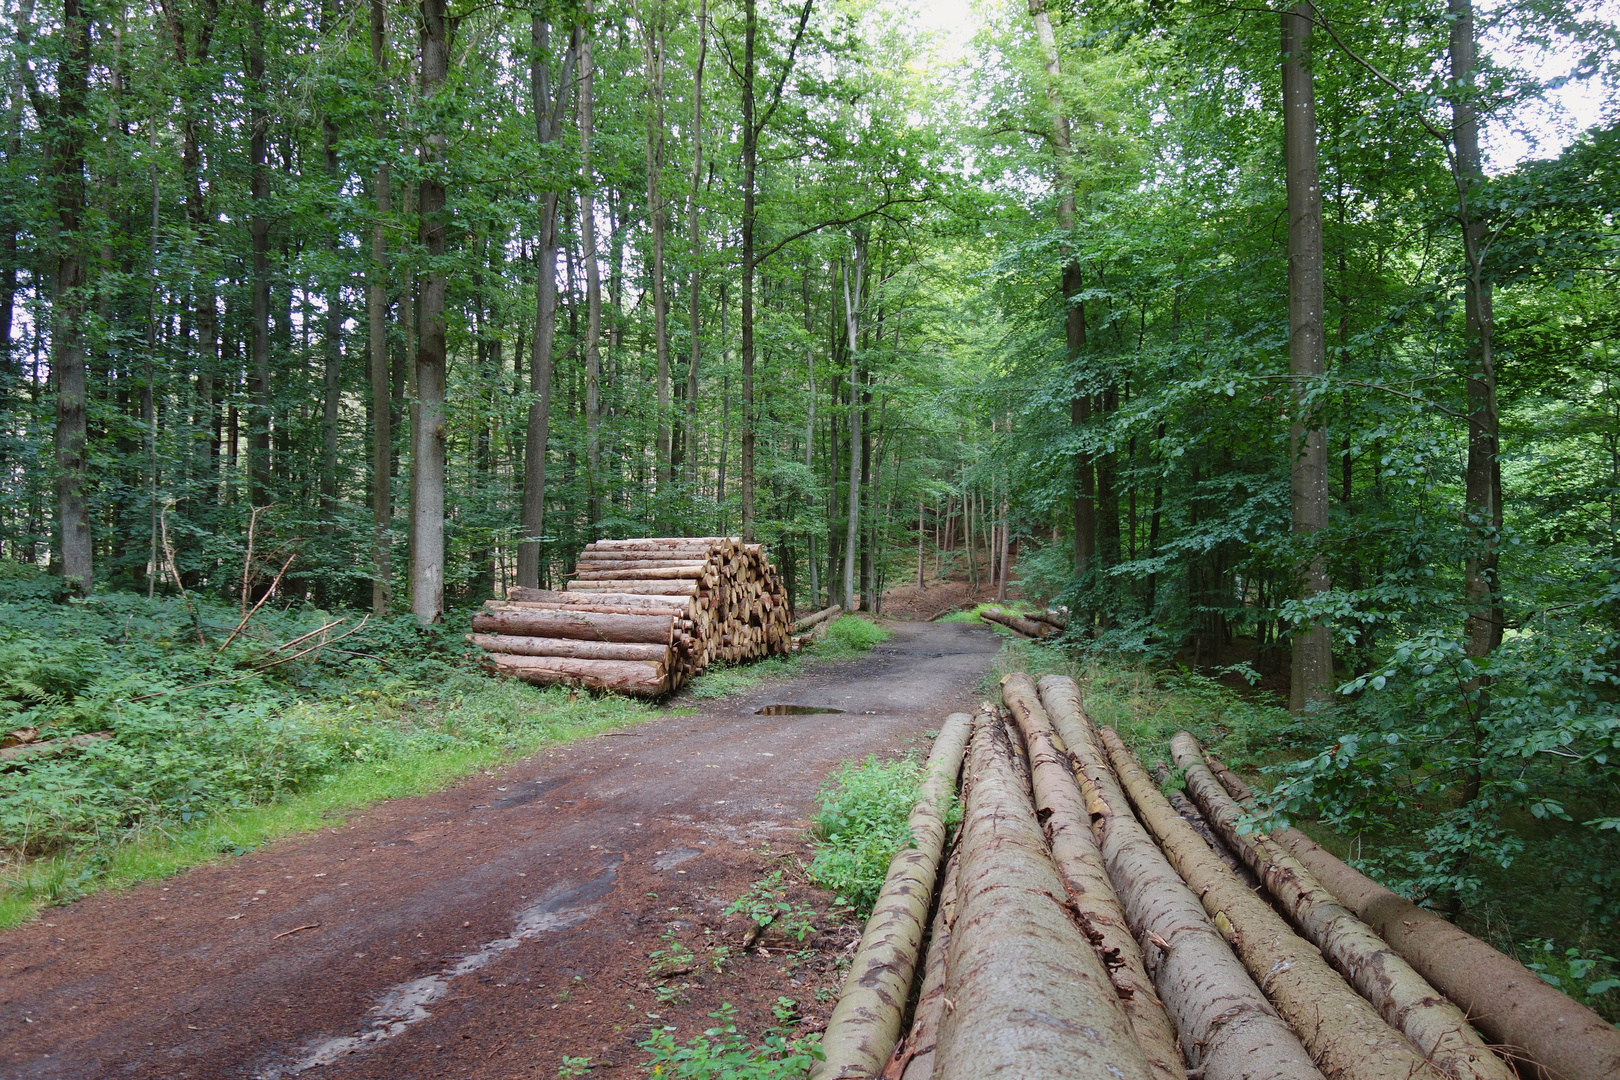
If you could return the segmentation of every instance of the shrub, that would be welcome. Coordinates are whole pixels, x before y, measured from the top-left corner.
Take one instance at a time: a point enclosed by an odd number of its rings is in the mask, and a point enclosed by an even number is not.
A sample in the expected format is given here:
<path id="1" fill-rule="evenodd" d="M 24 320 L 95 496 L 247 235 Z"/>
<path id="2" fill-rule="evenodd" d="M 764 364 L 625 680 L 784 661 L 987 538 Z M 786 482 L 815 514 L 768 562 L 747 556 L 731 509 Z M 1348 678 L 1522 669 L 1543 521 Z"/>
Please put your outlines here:
<path id="1" fill-rule="evenodd" d="M 827 639 L 839 646 L 852 651 L 864 651 L 892 637 L 892 631 L 860 616 L 854 615 L 842 615 L 829 626 L 826 635 Z"/>
<path id="2" fill-rule="evenodd" d="M 871 755 L 862 763 L 847 762 L 832 776 L 820 795 L 821 807 L 813 825 L 818 848 L 808 871 L 813 882 L 833 892 L 865 916 L 869 914 L 882 886 L 889 863 L 894 854 L 912 842 L 907 818 L 917 796 L 921 767 L 915 756 L 884 763 Z"/>

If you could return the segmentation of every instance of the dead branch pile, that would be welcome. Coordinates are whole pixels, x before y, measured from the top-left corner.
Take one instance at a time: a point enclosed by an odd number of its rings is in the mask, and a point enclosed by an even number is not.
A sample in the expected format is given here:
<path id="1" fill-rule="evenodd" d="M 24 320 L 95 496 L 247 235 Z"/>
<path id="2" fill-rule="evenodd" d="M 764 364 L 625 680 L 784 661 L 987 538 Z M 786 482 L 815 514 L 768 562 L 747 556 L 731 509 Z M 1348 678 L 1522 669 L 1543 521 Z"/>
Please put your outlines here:
<path id="1" fill-rule="evenodd" d="M 1174 1080 L 1509 1080 L 1514 1076 L 1590 1080 L 1620 1076 L 1620 1032 L 1544 983 L 1525 981 L 1516 963 L 1354 872 L 1297 832 L 1249 833 L 1242 820 L 1249 791 L 1184 732 L 1160 751 L 1186 776 L 1188 796 L 1173 805 L 1117 733 L 1091 725 L 1073 679 L 1012 674 L 1002 681 L 1003 710 L 988 703 L 973 722 L 963 781 L 965 812 L 955 841 L 946 838 L 940 817 L 962 754 L 968 717 L 953 715 L 935 743 L 912 822 L 917 844 L 897 857 L 825 1036 L 826 1055 L 811 1080 L 915 1080 L 1018 1076 Z"/>
<path id="2" fill-rule="evenodd" d="M 716 661 L 739 662 L 788 651 L 791 641 L 788 596 L 761 546 L 726 537 L 600 540 L 587 546 L 577 562 L 575 577 L 560 591 L 514 588 L 506 601 L 490 600 L 473 619 L 470 641 L 485 651 L 496 670 L 538 684 L 565 683 L 653 697 L 672 691 Z"/>

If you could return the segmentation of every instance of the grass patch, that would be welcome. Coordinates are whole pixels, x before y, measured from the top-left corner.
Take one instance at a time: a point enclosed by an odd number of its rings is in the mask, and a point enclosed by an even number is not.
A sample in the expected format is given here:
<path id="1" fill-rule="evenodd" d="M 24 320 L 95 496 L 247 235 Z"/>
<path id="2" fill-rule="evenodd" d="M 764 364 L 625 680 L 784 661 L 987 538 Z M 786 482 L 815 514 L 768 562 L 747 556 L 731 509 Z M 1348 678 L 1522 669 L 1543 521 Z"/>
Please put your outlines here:
<path id="1" fill-rule="evenodd" d="M 845 615 L 832 622 L 825 634 L 795 653 L 781 654 L 754 661 L 735 664 L 714 664 L 685 687 L 681 696 L 699 700 L 713 700 L 748 690 L 765 681 L 790 678 L 800 673 L 812 661 L 849 659 L 892 637 L 894 632 L 861 616 Z"/>
<path id="2" fill-rule="evenodd" d="M 999 610 L 1023 614 L 1036 610 L 1034 606 L 1021 601 L 1009 601 L 1004 603 L 992 602 L 981 603 L 969 610 L 960 610 L 935 620 L 937 622 L 966 623 L 989 626 L 1008 636 L 1016 636 L 1004 626 L 981 618 L 980 613 L 988 609 Z"/>
<path id="3" fill-rule="evenodd" d="M 823 640 L 817 643 L 816 649 L 823 655 L 848 655 L 868 650 L 893 636 L 893 631 L 860 615 L 846 614 L 833 621 L 829 627 Z"/>

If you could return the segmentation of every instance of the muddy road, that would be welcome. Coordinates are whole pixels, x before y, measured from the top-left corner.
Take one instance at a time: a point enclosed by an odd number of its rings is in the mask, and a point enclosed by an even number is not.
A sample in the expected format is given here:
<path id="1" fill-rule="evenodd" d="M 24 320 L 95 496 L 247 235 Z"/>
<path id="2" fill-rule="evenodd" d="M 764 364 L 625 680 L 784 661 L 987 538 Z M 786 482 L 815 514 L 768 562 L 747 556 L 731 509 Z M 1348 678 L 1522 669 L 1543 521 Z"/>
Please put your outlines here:
<path id="1" fill-rule="evenodd" d="M 699 1033 L 720 1001 L 733 1002 L 744 1031 L 770 1024 L 778 996 L 795 1000 L 802 1031 L 830 1010 L 836 958 L 859 928 L 826 923 L 806 945 L 741 954 L 724 908 L 772 869 L 795 866 L 818 787 L 842 759 L 904 752 L 947 713 L 975 705 L 974 685 L 999 646 L 989 630 L 960 624 L 903 623 L 893 638 L 858 660 L 822 663 L 796 678 L 716 702 L 675 701 L 698 710 L 540 754 L 435 795 L 380 804 L 320 833 L 294 837 L 230 861 L 120 894 L 47 910 L 39 921 L 0 937 L 0 1074 L 8 1078 L 555 1077 L 564 1056 L 592 1061 L 594 1075 L 637 1076 L 649 1028 L 668 1025 L 680 1041 Z M 661 991 L 649 978 L 649 955 L 672 940 L 695 954 L 693 971 Z M 771 704 L 840 709 L 841 713 L 758 715 Z M 814 892 L 799 884 L 794 903 Z"/>

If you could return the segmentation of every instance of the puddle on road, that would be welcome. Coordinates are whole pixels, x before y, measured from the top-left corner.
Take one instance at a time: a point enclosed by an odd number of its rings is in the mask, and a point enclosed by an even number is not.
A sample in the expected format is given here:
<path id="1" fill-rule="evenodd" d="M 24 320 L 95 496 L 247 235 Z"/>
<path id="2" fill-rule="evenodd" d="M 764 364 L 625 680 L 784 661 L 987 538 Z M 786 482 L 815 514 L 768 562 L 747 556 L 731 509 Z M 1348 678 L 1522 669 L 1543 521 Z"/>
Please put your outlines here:
<path id="1" fill-rule="evenodd" d="M 516 912 L 510 935 L 487 942 L 437 973 L 387 988 L 370 1011 L 370 1029 L 360 1034 L 328 1038 L 309 1045 L 290 1066 L 269 1069 L 257 1074 L 263 1080 L 298 1074 L 337 1061 L 344 1056 L 404 1034 L 413 1025 L 432 1016 L 427 1006 L 446 995 L 454 978 L 480 970 L 507 951 L 544 932 L 566 929 L 586 922 L 600 907 L 594 903 L 612 889 L 622 856 L 614 856 L 602 873 L 584 884 L 553 890 L 540 900 Z"/>
<path id="2" fill-rule="evenodd" d="M 807 715 L 842 714 L 846 711 L 834 708 L 788 704 L 772 704 L 756 710 L 754 714 L 775 716 L 786 715 Z"/>

